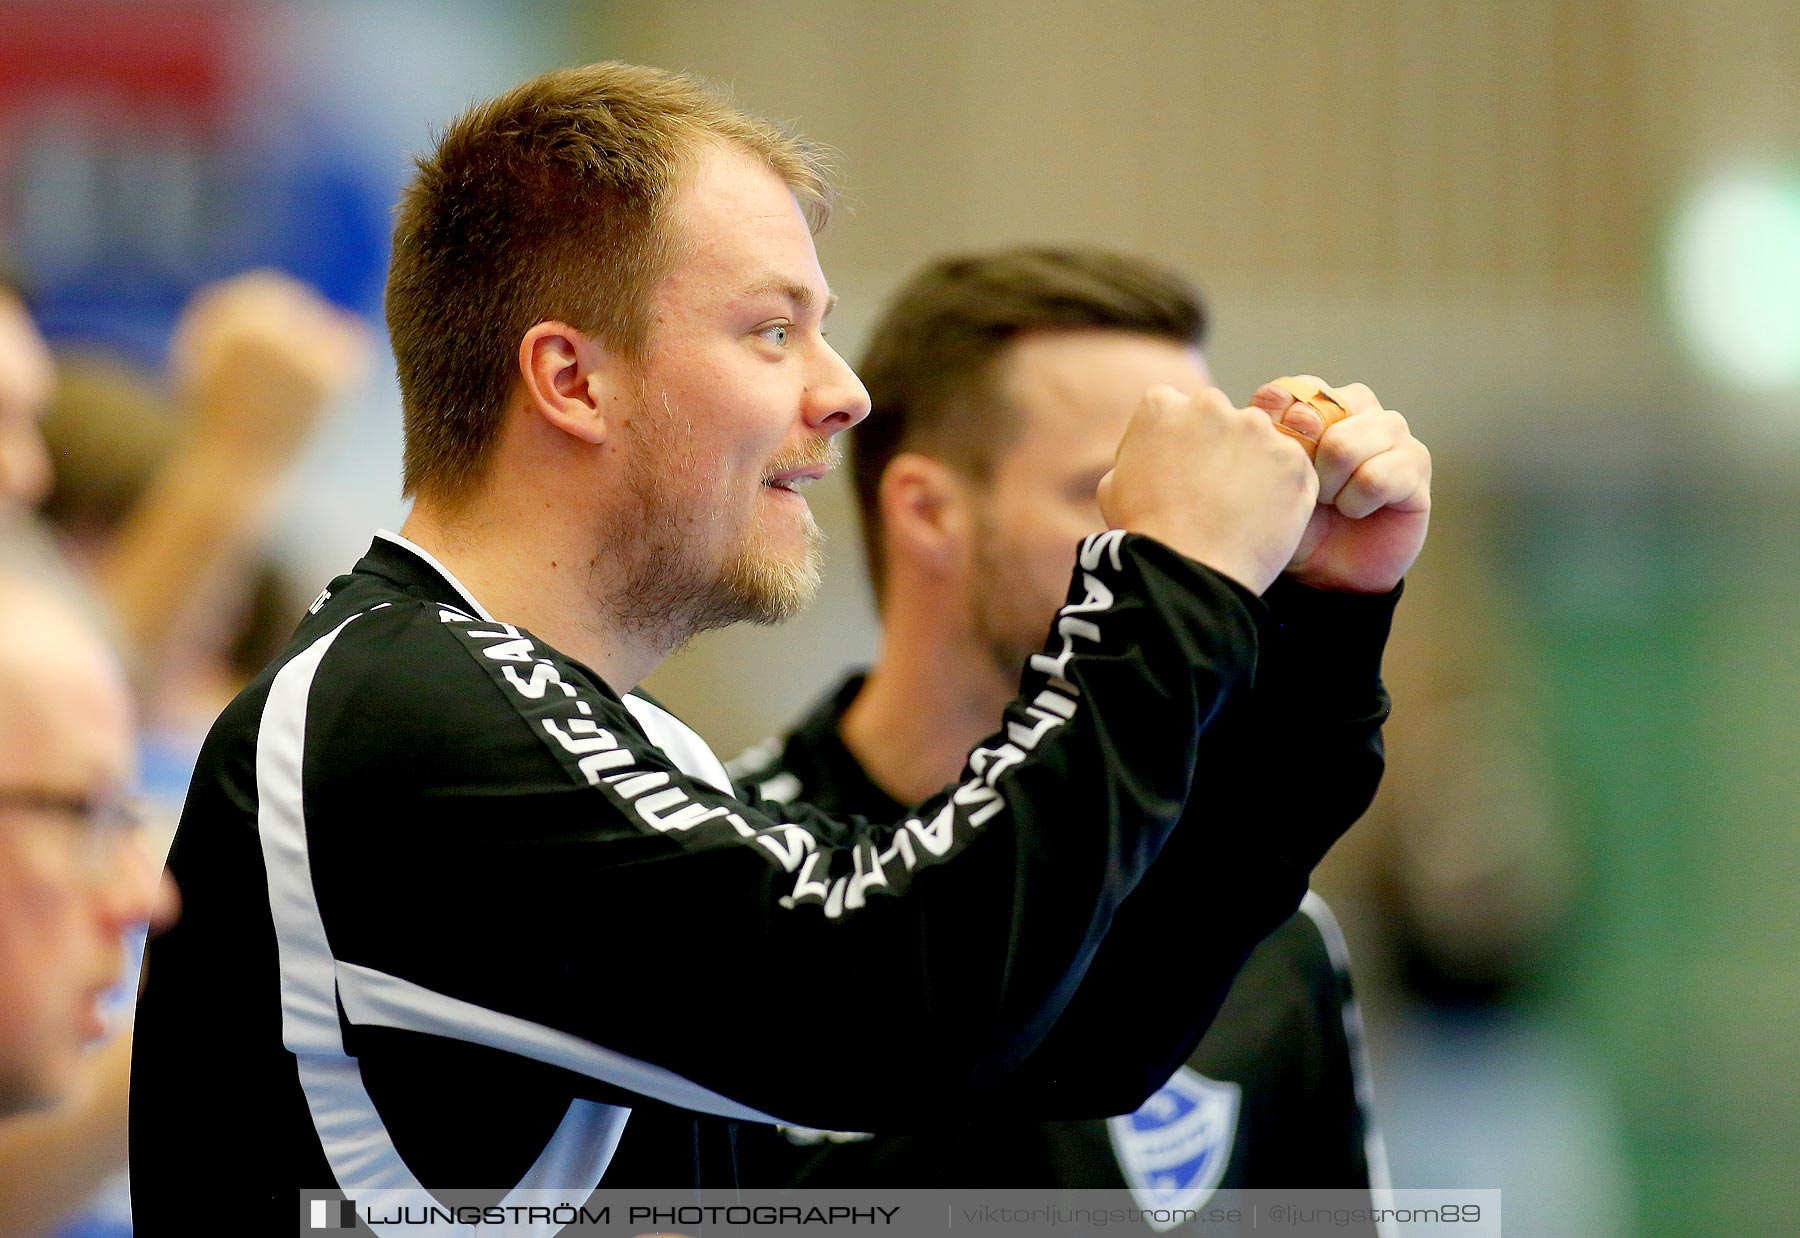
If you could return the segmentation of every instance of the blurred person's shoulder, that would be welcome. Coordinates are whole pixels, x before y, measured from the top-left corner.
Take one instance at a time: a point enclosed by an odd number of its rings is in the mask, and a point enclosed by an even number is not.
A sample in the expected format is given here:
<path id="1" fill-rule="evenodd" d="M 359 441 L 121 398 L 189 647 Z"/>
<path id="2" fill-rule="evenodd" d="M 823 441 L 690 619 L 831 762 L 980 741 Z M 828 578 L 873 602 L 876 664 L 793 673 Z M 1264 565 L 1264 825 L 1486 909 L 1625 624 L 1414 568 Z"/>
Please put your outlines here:
<path id="1" fill-rule="evenodd" d="M 1350 959 L 1343 933 L 1333 912 L 1320 895 L 1309 890 L 1299 909 L 1256 946 L 1239 978 L 1238 987 L 1262 991 L 1262 1004 L 1271 1009 L 1284 1005 L 1300 1010 L 1333 1011 L 1351 996 Z"/>

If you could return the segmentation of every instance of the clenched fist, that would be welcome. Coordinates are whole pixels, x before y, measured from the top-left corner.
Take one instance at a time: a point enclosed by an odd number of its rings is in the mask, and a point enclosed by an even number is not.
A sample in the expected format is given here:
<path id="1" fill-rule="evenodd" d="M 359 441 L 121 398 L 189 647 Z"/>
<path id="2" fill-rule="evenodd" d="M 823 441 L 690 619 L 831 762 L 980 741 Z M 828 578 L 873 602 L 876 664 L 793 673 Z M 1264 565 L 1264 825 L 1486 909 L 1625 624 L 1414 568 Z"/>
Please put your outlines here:
<path id="1" fill-rule="evenodd" d="M 1316 588 L 1375 593 L 1391 591 L 1411 566 L 1423 546 L 1429 520 L 1432 461 L 1427 448 L 1412 435 L 1404 417 L 1385 408 L 1365 384 L 1333 388 L 1314 376 L 1305 375 L 1264 385 L 1252 396 L 1252 405 L 1293 438 L 1311 440 L 1318 503 L 1286 569 L 1295 578 Z M 1342 416 L 1331 418 L 1333 407 L 1345 410 Z"/>
<path id="2" fill-rule="evenodd" d="M 1289 563 L 1316 507 L 1319 479 L 1299 444 L 1279 434 L 1268 415 L 1256 408 L 1236 409 L 1222 392 L 1210 388 L 1192 399 L 1167 386 L 1149 390 L 1134 412 L 1116 454 L 1114 468 L 1101 480 L 1097 498 L 1110 525 L 1150 535 L 1261 594 Z"/>
<path id="3" fill-rule="evenodd" d="M 199 291 L 186 308 L 176 336 L 171 368 L 188 417 L 190 437 L 245 469 L 273 473 L 285 467 L 307 441 L 325 409 L 363 369 L 370 351 L 367 331 L 355 315 L 332 306 L 307 285 L 274 271 L 257 270 L 222 281 Z"/>

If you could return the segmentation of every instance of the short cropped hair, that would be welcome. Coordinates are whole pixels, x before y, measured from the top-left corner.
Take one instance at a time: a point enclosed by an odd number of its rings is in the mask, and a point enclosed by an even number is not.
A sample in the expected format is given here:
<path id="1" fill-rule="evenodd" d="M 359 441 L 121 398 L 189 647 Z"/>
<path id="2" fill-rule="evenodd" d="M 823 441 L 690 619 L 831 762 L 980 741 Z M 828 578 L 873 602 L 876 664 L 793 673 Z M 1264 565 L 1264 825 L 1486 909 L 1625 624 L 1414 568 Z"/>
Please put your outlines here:
<path id="1" fill-rule="evenodd" d="M 941 259 L 924 267 L 901 287 L 874 328 L 858 371 L 871 396 L 873 412 L 852 435 L 852 470 L 871 580 L 880 602 L 886 583 L 878 489 L 883 475 L 895 456 L 913 450 L 944 461 L 982 483 L 1017 432 L 1017 419 L 997 390 L 998 365 L 1012 342 L 1023 333 L 1048 330 L 1110 329 L 1159 337 L 1184 346 L 1201 344 L 1208 323 L 1203 302 L 1194 287 L 1177 273 L 1155 263 L 1094 247 L 1029 246 Z"/>
<path id="2" fill-rule="evenodd" d="M 675 259 L 681 240 L 670 234 L 667 208 L 702 147 L 710 142 L 732 144 L 760 159 L 789 185 L 816 231 L 828 216 L 834 193 L 823 149 L 739 108 L 723 90 L 689 75 L 612 62 L 546 72 L 453 120 L 429 156 L 417 160 L 417 173 L 399 203 L 385 308 L 402 394 L 405 434 L 403 490 L 456 502 L 481 480 L 499 434 L 503 409 L 519 377 L 516 351 L 525 332 L 540 321 L 561 320 L 604 341 L 628 360 L 641 360 L 648 340 L 647 299 Z"/>

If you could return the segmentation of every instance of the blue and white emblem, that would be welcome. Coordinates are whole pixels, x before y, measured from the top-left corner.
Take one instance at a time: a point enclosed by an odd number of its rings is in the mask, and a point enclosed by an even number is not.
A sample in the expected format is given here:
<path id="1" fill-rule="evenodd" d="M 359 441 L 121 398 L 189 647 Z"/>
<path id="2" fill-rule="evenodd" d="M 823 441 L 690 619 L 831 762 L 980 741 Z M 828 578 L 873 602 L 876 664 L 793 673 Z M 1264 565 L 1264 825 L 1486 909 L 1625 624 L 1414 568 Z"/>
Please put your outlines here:
<path id="1" fill-rule="evenodd" d="M 1236 1083 L 1214 1081 L 1184 1066 L 1135 1113 L 1107 1120 L 1114 1150 L 1134 1199 L 1143 1210 L 1195 1209 L 1211 1196 L 1222 1178 L 1231 1153 L 1240 1107 L 1241 1087 Z M 1151 1226 L 1158 1231 L 1174 1227 L 1172 1223 Z"/>

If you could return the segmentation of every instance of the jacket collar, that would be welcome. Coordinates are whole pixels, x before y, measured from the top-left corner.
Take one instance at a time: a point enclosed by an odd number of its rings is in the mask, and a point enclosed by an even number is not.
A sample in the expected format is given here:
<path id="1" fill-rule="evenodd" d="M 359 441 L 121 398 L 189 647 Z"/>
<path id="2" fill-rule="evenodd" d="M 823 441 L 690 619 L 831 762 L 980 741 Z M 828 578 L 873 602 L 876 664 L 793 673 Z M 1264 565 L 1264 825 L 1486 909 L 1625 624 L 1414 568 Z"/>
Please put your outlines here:
<path id="1" fill-rule="evenodd" d="M 404 537 L 381 529 L 376 534 L 367 553 L 356 565 L 355 571 L 373 574 L 389 581 L 409 593 L 468 610 L 481 620 L 492 621 L 493 617 L 464 585 L 440 562 L 426 550 Z"/>

